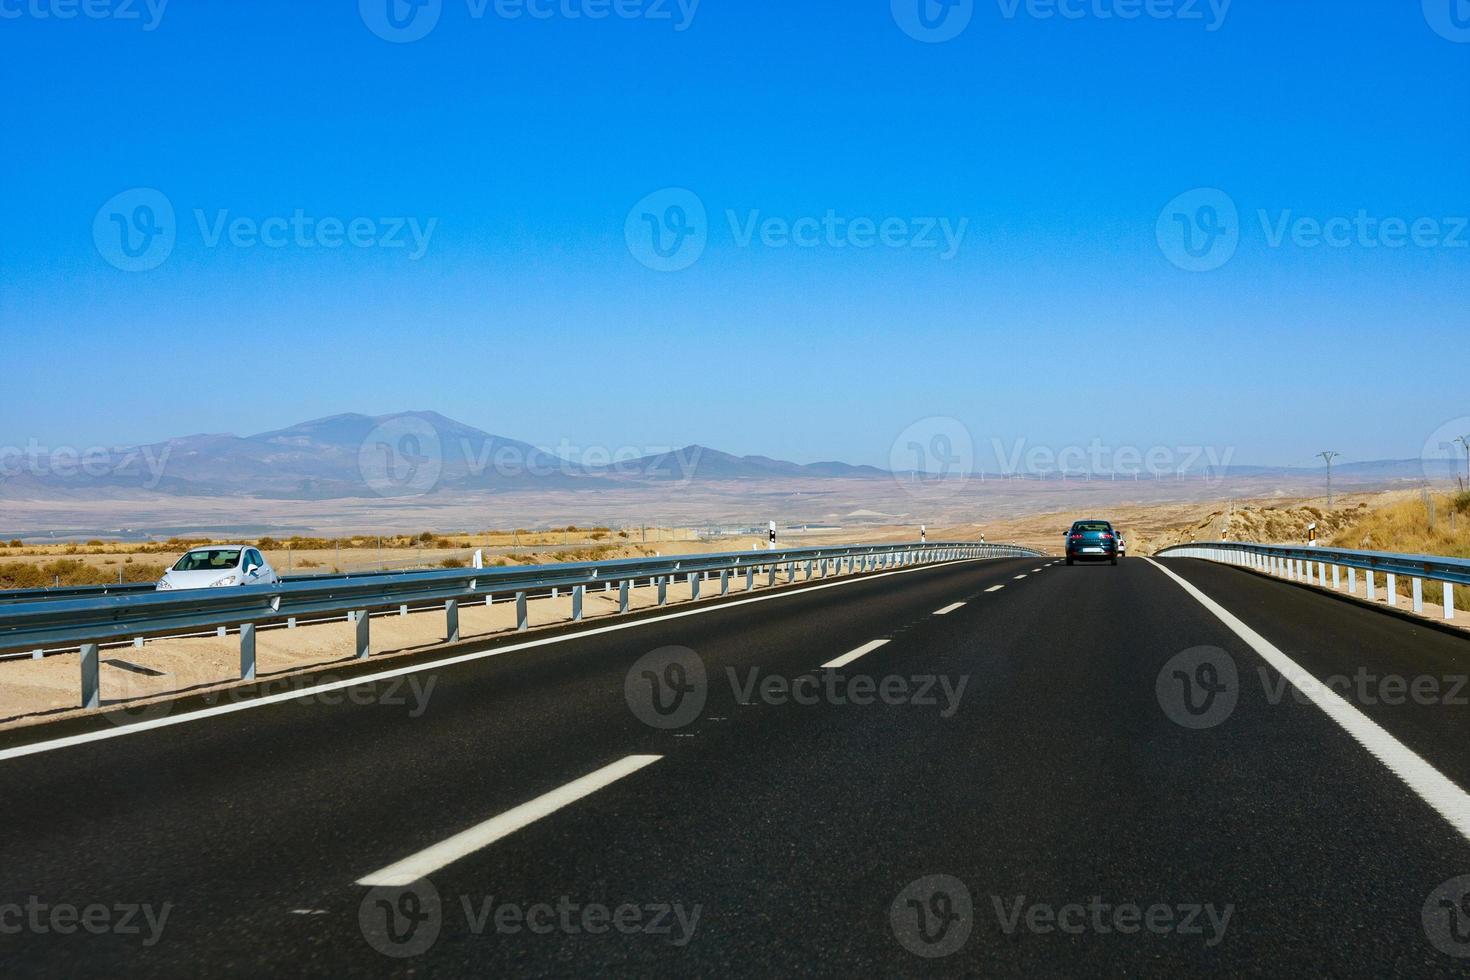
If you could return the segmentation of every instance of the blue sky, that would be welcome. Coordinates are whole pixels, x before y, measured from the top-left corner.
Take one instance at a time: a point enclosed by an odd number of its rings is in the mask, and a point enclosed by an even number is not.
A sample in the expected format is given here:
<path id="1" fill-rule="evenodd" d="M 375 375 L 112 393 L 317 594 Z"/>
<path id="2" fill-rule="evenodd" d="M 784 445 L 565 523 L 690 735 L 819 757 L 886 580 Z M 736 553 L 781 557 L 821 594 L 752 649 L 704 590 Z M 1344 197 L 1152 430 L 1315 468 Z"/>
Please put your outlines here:
<path id="1" fill-rule="evenodd" d="M 958 423 L 974 438 L 982 466 L 995 438 L 1008 445 L 1228 446 L 1237 462 L 1298 463 L 1329 447 L 1352 459 L 1412 456 L 1445 420 L 1470 414 L 1466 366 L 1470 193 L 1470 36 L 1434 4 L 1369 2 L 1153 0 L 1155 15 L 1123 19 L 1130 0 L 1070 0 L 1066 18 L 1039 1 L 986 0 L 927 11 L 950 40 L 917 40 L 916 0 L 746 2 L 618 0 L 627 16 L 589 19 L 587 0 L 545 2 L 545 18 L 478 0 L 441 0 L 432 30 L 408 43 L 384 40 L 386 3 L 216 2 L 93 0 L 95 16 L 62 17 L 68 0 L 0 0 L 5 192 L 0 202 L 0 324 L 6 364 L 0 443 L 89 446 L 209 431 L 255 432 L 334 412 L 434 409 L 489 430 L 551 447 L 710 445 L 731 451 L 887 465 L 903 431 Z M 659 271 L 637 229 L 676 218 L 667 188 L 685 189 L 705 212 L 683 269 Z M 174 211 L 157 267 L 130 272 L 117 243 L 158 199 Z M 1238 214 L 1235 252 L 1210 250 L 1197 272 L 1168 232 L 1214 222 L 1221 193 Z M 773 225 L 741 241 L 751 221 L 820 219 L 831 213 L 846 231 L 796 246 Z M 1364 212 L 1375 230 L 1311 248 L 1312 225 Z M 253 229 L 279 232 L 298 210 L 314 231 L 262 245 Z M 1389 248 L 1383 218 L 1418 227 L 1419 241 Z M 313 236 L 356 219 L 364 247 Z M 892 243 L 858 247 L 863 220 L 889 226 Z M 948 249 L 940 220 L 964 234 Z"/>

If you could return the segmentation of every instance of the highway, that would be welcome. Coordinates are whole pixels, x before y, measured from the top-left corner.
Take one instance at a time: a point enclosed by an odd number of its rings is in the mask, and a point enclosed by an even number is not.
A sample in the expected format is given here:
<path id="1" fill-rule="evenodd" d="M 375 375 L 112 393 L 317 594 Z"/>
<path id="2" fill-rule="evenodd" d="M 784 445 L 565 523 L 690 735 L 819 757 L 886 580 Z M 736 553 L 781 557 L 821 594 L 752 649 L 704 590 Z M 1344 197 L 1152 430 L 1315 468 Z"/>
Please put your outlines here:
<path id="1" fill-rule="evenodd" d="M 1456 635 L 1238 569 L 1194 560 L 1069 567 L 1054 559 L 971 561 L 822 582 L 500 640 L 439 662 L 392 663 L 347 685 L 272 704 L 195 706 L 130 730 L 107 721 L 0 734 L 5 827 L 0 839 L 0 959 L 8 976 L 391 975 L 477 976 L 904 975 L 1180 976 L 1206 973 L 1463 976 L 1470 961 L 1470 860 L 1469 641 Z M 1343 695 L 1306 694 L 1314 678 Z"/>

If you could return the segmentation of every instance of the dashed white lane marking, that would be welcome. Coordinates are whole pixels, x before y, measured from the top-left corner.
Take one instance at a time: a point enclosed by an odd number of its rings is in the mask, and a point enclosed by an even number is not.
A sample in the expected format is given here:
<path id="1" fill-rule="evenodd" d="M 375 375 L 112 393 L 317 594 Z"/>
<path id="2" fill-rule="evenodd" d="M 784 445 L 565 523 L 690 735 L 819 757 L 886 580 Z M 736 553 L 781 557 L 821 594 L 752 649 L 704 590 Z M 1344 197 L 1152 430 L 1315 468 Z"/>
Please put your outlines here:
<path id="1" fill-rule="evenodd" d="M 489 845 L 512 833 L 661 759 L 661 755 L 630 755 L 537 798 L 510 810 L 358 880 L 357 884 L 369 887 L 403 887 L 421 879 L 464 857 Z"/>
<path id="2" fill-rule="evenodd" d="M 871 641 L 822 665 L 822 669 L 833 669 L 842 667 L 875 650 L 890 642 L 888 638 L 884 638 Z"/>
<path id="3" fill-rule="evenodd" d="M 934 612 L 934 615 L 947 615 L 963 607 L 966 603 L 962 601 L 953 603 Z"/>
<path id="4" fill-rule="evenodd" d="M 1025 573 L 1014 576 L 1013 580 L 1019 580 L 1023 579 L 1027 577 Z"/>
<path id="5" fill-rule="evenodd" d="M 984 592 L 990 593 L 998 591 L 1006 587 L 1002 584 L 989 587 Z"/>
<path id="6" fill-rule="evenodd" d="M 1047 567 L 1049 566 L 1041 566 L 1043 567 L 1034 568 L 1030 571 L 1033 573 L 1036 573 L 1042 570 L 1042 568 Z"/>
<path id="7" fill-rule="evenodd" d="M 1186 580 L 1151 558 L 1146 560 L 1172 579 L 1220 620 L 1295 687 L 1389 769 L 1423 800 L 1439 813 L 1465 838 L 1470 839 L 1470 795 L 1327 686 L 1235 616 Z"/>

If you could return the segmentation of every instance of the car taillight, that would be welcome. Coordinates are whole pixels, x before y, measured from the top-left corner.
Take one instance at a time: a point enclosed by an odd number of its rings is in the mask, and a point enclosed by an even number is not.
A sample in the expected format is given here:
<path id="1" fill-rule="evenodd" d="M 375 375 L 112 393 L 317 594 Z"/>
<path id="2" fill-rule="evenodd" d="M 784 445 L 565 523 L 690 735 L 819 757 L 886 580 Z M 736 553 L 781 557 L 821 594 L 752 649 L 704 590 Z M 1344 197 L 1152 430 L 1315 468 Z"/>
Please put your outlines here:
<path id="1" fill-rule="evenodd" d="M 1102 534 L 1102 538 L 1106 540 L 1112 540 L 1113 536 L 1111 533 L 1105 532 Z"/>
<path id="2" fill-rule="evenodd" d="M 1075 533 L 1071 535 L 1071 540 L 1081 540 L 1084 535 Z"/>

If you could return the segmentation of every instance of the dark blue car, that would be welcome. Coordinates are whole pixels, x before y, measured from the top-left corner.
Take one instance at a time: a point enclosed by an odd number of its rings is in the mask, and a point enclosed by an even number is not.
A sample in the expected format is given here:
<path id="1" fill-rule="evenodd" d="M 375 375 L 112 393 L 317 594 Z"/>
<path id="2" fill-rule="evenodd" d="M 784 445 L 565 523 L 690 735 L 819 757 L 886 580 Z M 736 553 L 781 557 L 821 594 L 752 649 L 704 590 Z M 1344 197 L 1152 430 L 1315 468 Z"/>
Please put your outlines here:
<path id="1" fill-rule="evenodd" d="M 1118 537 L 1109 521 L 1093 519 L 1076 521 L 1067 533 L 1065 557 L 1067 566 L 1077 561 L 1108 561 L 1115 566 L 1118 562 Z"/>

